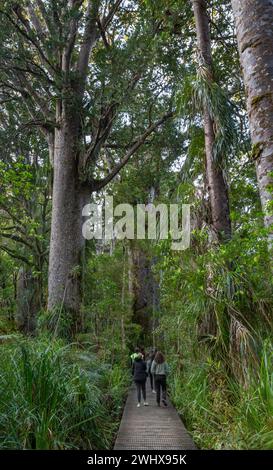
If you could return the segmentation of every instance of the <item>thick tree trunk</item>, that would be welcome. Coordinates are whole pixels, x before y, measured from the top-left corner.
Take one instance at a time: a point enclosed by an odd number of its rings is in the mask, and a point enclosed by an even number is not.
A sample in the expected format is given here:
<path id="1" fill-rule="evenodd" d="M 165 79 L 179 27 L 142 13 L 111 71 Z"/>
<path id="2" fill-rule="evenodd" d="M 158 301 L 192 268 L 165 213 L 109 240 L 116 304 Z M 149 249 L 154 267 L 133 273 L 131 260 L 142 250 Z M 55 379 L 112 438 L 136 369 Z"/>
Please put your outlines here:
<path id="1" fill-rule="evenodd" d="M 133 320 L 140 325 L 141 325 L 144 333 L 149 329 L 149 312 L 146 310 L 149 309 L 149 304 L 147 296 L 147 276 L 149 267 L 147 263 L 147 258 L 141 249 L 135 244 L 131 243 L 130 249 L 129 253 L 131 258 L 130 260 L 131 270 L 131 296 L 132 300 Z"/>
<path id="2" fill-rule="evenodd" d="M 261 201 L 265 216 L 265 225 L 268 229 L 273 223 L 273 194 L 272 189 L 273 179 L 273 84 L 273 0 L 231 0 L 236 24 L 239 51 L 247 97 L 247 106 L 253 146 L 253 155 L 255 159 L 257 175 Z M 270 233 L 271 244 L 273 242 L 273 229 Z"/>
<path id="3" fill-rule="evenodd" d="M 87 201 L 88 195 L 81 185 L 78 175 L 78 148 L 79 142 L 77 124 L 73 121 L 63 123 L 61 128 L 56 131 L 55 139 L 54 162 L 53 197 L 52 206 L 52 219 L 49 264 L 48 295 L 48 309 L 61 308 L 70 313 L 72 322 L 71 329 L 73 334 L 81 330 L 82 322 L 80 314 L 81 292 L 81 255 L 84 245 L 84 240 L 82 234 L 82 207 Z"/>
<path id="4" fill-rule="evenodd" d="M 139 246 L 137 244 L 131 243 L 130 249 L 128 253 L 130 258 L 129 260 L 131 273 L 129 287 L 132 299 L 133 321 L 142 326 L 142 339 L 149 336 L 157 325 L 157 322 L 155 317 L 159 306 L 159 287 L 152 270 L 152 262 L 149 255 Z"/>
<path id="5" fill-rule="evenodd" d="M 205 150 L 206 154 L 206 174 L 211 210 L 212 226 L 219 240 L 228 240 L 231 236 L 231 227 L 228 192 L 227 186 L 223 171 L 217 162 L 215 162 L 214 151 L 215 134 L 213 118 L 210 114 L 208 109 L 205 107 L 204 112 Z M 209 27 L 209 21 L 206 9 L 207 4 L 206 0 L 192 0 L 193 4 L 194 14 L 196 26 L 199 60 L 200 66 L 206 69 L 208 77 L 213 81 L 213 73 L 210 36 Z"/>

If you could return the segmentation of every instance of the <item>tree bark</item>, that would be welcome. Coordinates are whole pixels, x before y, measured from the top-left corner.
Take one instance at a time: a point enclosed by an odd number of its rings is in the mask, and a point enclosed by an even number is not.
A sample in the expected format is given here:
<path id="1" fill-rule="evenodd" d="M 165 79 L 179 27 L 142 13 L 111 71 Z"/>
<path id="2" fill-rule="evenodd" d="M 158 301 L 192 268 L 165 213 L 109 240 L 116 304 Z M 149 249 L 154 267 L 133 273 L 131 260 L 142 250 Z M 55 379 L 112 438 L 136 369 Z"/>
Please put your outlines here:
<path id="1" fill-rule="evenodd" d="M 130 280 L 129 289 L 132 301 L 133 321 L 142 327 L 142 340 L 149 337 L 156 325 L 155 315 L 159 307 L 159 287 L 156 279 L 152 271 L 153 262 L 150 258 L 149 254 L 136 243 L 132 242 L 128 251 L 130 268 Z"/>
<path id="2" fill-rule="evenodd" d="M 57 307 L 70 312 L 72 322 L 71 329 L 74 334 L 81 330 L 82 322 L 80 314 L 81 292 L 81 256 L 84 245 L 84 239 L 82 235 L 82 209 L 90 194 L 81 184 L 78 174 L 78 150 L 79 142 L 77 120 L 67 119 L 56 132 L 55 137 L 53 190 L 51 235 L 49 262 L 48 295 L 48 309 L 52 310 Z"/>
<path id="3" fill-rule="evenodd" d="M 210 202 L 212 225 L 219 241 L 229 240 L 231 237 L 231 227 L 228 191 L 227 185 L 222 168 L 215 160 L 214 153 L 214 147 L 215 137 L 213 116 L 211 116 L 208 108 L 204 107 L 203 111 L 204 119 L 205 143 L 206 165 L 206 176 Z M 207 4 L 206 0 L 192 0 L 196 27 L 198 50 L 199 65 L 206 69 L 208 79 L 213 80 L 213 71 L 209 25 L 209 21 L 207 13 Z"/>
<path id="4" fill-rule="evenodd" d="M 261 202 L 264 213 L 264 221 L 266 229 L 271 227 L 269 238 L 272 246 L 273 240 L 273 210 L 272 206 L 273 196 L 272 186 L 273 182 L 273 63 L 273 0 L 231 0 L 236 24 L 239 52 L 247 98 L 247 105 L 253 148 L 253 156 L 255 160 L 257 176 Z"/>

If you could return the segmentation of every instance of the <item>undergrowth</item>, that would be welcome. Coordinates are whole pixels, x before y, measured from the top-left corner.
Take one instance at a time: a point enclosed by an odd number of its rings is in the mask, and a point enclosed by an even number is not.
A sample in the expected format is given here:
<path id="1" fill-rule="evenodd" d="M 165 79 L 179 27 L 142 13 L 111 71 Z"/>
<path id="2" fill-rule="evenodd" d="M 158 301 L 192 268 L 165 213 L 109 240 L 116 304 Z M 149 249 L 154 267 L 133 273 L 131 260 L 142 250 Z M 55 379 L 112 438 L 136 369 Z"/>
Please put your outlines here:
<path id="1" fill-rule="evenodd" d="M 112 366 L 98 362 L 95 355 L 86 350 L 79 349 L 76 344 L 67 345 L 59 340 L 52 341 L 47 338 L 28 340 L 18 337 L 16 343 L 1 345 L 1 352 L 2 364 L 0 375 L 0 449 L 105 449 L 111 447 L 113 438 L 117 429 L 122 401 L 127 388 L 128 380 L 126 373 L 117 365 Z"/>

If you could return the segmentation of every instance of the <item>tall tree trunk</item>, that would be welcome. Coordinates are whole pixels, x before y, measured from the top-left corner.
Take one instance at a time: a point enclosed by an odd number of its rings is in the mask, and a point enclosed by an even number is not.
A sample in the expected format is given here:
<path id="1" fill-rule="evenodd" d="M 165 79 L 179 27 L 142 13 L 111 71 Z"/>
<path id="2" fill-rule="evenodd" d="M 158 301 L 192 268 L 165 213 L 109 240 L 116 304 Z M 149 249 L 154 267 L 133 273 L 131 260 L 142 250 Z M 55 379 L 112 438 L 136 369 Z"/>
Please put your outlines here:
<path id="1" fill-rule="evenodd" d="M 253 146 L 253 155 L 255 159 L 257 176 L 262 206 L 265 214 L 264 221 L 267 228 L 272 227 L 273 221 L 273 193 L 272 188 L 273 176 L 273 4 L 272 0 L 231 0 L 236 24 L 238 45 L 247 98 L 247 106 Z M 270 230 L 270 242 L 273 243 L 273 230 Z"/>
<path id="2" fill-rule="evenodd" d="M 82 209 L 87 200 L 88 194 L 80 182 L 78 174 L 78 152 L 79 142 L 77 120 L 66 120 L 56 132 L 55 139 L 53 191 L 51 237 L 49 263 L 48 296 L 48 309 L 52 310 L 57 307 L 62 308 L 70 313 L 72 322 L 71 327 L 72 333 L 80 332 L 82 325 L 82 320 L 80 316 L 81 290 L 81 255 L 84 244 L 82 233 Z"/>
<path id="3" fill-rule="evenodd" d="M 212 226 L 219 240 L 228 240 L 231 236 L 231 227 L 228 192 L 226 181 L 221 167 L 215 162 L 214 153 L 214 147 L 215 137 L 213 116 L 211 116 L 208 108 L 204 107 L 203 113 L 204 117 L 205 144 L 206 162 L 206 174 L 211 210 Z M 198 49 L 200 67 L 205 68 L 209 79 L 213 80 L 213 72 L 210 35 L 209 26 L 209 21 L 206 8 L 207 4 L 206 0 L 192 0 L 196 26 Z"/>
<path id="4" fill-rule="evenodd" d="M 159 305 L 159 301 L 158 297 L 159 293 L 159 286 L 152 271 L 152 267 L 154 263 L 150 258 L 150 255 L 140 246 L 132 241 L 131 241 L 128 253 L 131 273 L 130 276 L 130 283 L 129 287 L 131 295 L 132 301 L 133 321 L 142 327 L 142 339 L 149 337 L 157 323 L 155 317 Z"/>
<path id="5" fill-rule="evenodd" d="M 147 311 L 149 308 L 149 304 L 147 296 L 147 286 L 148 262 L 146 254 L 142 251 L 138 245 L 132 241 L 130 244 L 130 249 L 129 254 L 131 258 L 130 260 L 131 270 L 131 295 L 132 301 L 133 321 L 142 326 L 143 334 L 145 334 L 149 329 L 149 312 Z"/>

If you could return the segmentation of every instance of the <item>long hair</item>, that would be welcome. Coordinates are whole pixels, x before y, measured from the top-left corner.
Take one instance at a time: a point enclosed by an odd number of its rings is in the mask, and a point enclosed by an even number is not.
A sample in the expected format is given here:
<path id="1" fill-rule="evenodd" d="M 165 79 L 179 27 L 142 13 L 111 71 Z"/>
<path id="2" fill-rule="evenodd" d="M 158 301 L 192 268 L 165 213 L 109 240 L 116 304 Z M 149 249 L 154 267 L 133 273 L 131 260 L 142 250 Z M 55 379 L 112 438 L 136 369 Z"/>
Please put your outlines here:
<path id="1" fill-rule="evenodd" d="M 149 358 L 152 362 L 155 358 L 156 353 L 155 352 L 151 352 L 149 355 Z"/>
<path id="2" fill-rule="evenodd" d="M 165 359 L 163 354 L 159 351 L 157 351 L 154 359 L 157 364 L 161 364 L 165 362 Z"/>
<path id="3" fill-rule="evenodd" d="M 143 358 L 144 361 L 146 356 L 145 349 L 144 347 L 140 347 L 139 349 L 141 354 L 142 354 Z"/>

